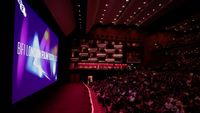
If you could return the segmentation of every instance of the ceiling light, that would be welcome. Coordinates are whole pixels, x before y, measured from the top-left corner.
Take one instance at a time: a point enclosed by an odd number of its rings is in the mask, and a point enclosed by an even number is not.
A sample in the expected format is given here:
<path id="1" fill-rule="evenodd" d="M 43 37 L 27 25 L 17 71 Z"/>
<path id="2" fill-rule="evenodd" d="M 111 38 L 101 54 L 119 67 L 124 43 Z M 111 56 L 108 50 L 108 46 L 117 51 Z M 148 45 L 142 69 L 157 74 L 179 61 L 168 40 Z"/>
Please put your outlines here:
<path id="1" fill-rule="evenodd" d="M 136 14 L 136 12 L 133 12 L 133 14 Z"/>
<path id="2" fill-rule="evenodd" d="M 141 23 L 140 19 L 138 22 Z"/>
<path id="3" fill-rule="evenodd" d="M 104 14 L 101 15 L 104 16 Z"/>
<path id="4" fill-rule="evenodd" d="M 81 14 L 78 15 L 81 16 Z"/>
<path id="5" fill-rule="evenodd" d="M 119 15 L 116 15 L 117 18 Z"/>
<path id="6" fill-rule="evenodd" d="M 81 18 L 78 19 L 81 20 Z"/>
<path id="7" fill-rule="evenodd" d="M 79 9 L 78 12 L 81 12 Z"/>
<path id="8" fill-rule="evenodd" d="M 129 19 L 126 20 L 129 21 Z"/>
<path id="9" fill-rule="evenodd" d="M 148 16 L 151 14 L 147 13 Z"/>
<path id="10" fill-rule="evenodd" d="M 103 23 L 103 21 L 100 21 L 98 22 Z"/>
<path id="11" fill-rule="evenodd" d="M 144 4 L 146 4 L 145 0 L 143 3 Z"/>
<path id="12" fill-rule="evenodd" d="M 103 20 L 103 18 L 100 19 Z"/>
<path id="13" fill-rule="evenodd" d="M 122 8 L 125 8 L 125 5 L 122 5 Z"/>
<path id="14" fill-rule="evenodd" d="M 120 13 L 123 11 L 119 10 L 119 14 Z"/>
<path id="15" fill-rule="evenodd" d="M 113 19 L 116 20 L 116 18 Z"/>
<path id="16" fill-rule="evenodd" d="M 142 18 L 145 19 L 145 17 Z"/>
<path id="17" fill-rule="evenodd" d="M 80 5 L 76 5 L 79 7 L 80 7 Z"/>
<path id="18" fill-rule="evenodd" d="M 129 2 L 129 0 L 126 0 L 126 2 Z"/>
<path id="19" fill-rule="evenodd" d="M 153 13 L 155 10 L 156 9 L 152 9 Z"/>
<path id="20" fill-rule="evenodd" d="M 108 5 L 109 4 L 105 4 L 106 8 Z"/>
<path id="21" fill-rule="evenodd" d="M 106 10 L 107 9 L 102 10 L 105 12 Z"/>
<path id="22" fill-rule="evenodd" d="M 140 8 L 142 7 L 138 7 L 138 10 L 142 9 Z"/>
<path id="23" fill-rule="evenodd" d="M 131 19 L 133 16 L 130 16 Z"/>
<path id="24" fill-rule="evenodd" d="M 158 6 L 162 6 L 161 2 Z"/>
<path id="25" fill-rule="evenodd" d="M 192 22 L 196 21 L 194 20 L 193 18 Z"/>

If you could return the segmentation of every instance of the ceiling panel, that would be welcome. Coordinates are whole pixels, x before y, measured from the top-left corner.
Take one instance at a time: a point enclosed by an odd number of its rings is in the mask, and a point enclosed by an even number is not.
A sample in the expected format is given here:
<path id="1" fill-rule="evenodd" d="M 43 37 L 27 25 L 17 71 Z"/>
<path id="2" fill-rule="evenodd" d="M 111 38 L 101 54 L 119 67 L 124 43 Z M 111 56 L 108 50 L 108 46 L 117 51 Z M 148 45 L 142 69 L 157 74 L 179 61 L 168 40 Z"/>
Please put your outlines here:
<path id="1" fill-rule="evenodd" d="M 128 24 L 130 23 L 132 19 L 134 19 L 137 14 L 141 11 L 141 8 L 142 10 L 144 6 L 145 8 L 146 3 L 147 5 L 150 0 L 132 0 L 129 4 L 129 6 L 128 4 L 124 12 L 120 17 L 117 23 L 120 24 Z M 139 9 L 137 8 L 140 7 Z"/>
<path id="2" fill-rule="evenodd" d="M 195 0 L 55 0 L 44 0 L 55 19 L 63 31 L 66 35 L 76 27 L 76 31 L 77 30 L 83 31 L 80 33 L 88 33 L 92 27 L 99 26 L 121 26 L 138 28 L 139 29 L 156 28 L 155 26 L 161 27 L 165 26 L 174 22 L 174 16 L 177 20 L 184 17 L 186 13 L 191 16 L 188 12 L 192 12 L 199 13 L 199 3 Z M 183 9 L 185 8 L 184 12 L 179 9 Z M 170 14 L 173 15 L 170 18 Z M 195 5 L 194 7 L 191 5 Z M 198 10 L 191 10 L 196 9 Z M 176 18 L 179 17 L 181 18 Z M 169 25 L 172 26 L 174 25 Z"/>
<path id="3" fill-rule="evenodd" d="M 115 0 L 110 0 L 109 4 L 108 5 L 108 9 L 107 7 L 108 11 L 107 9 L 105 16 L 103 20 L 104 23 L 107 24 L 117 21 L 117 20 L 119 17 L 115 15 L 119 15 L 120 16 L 123 12 L 125 8 L 125 6 L 129 3 L 124 0 L 120 0 L 114 1 Z"/>
<path id="4" fill-rule="evenodd" d="M 156 13 L 157 14 L 170 5 L 174 1 L 172 0 L 102 0 L 95 3 L 91 0 L 88 0 L 87 7 L 87 11 L 87 19 L 89 19 L 91 20 L 86 22 L 87 26 L 91 26 L 99 23 L 104 25 L 111 24 L 117 25 L 121 24 L 128 25 L 134 25 L 138 26 L 148 24 L 147 21 L 148 23 L 150 19 L 154 19 L 159 16 L 156 16 Z M 91 18 L 95 18 L 95 22 L 92 21 Z M 94 6 L 96 6 L 96 9 L 94 9 Z M 93 16 L 96 15 L 96 18 Z M 93 22 L 91 25 L 91 21 Z M 90 29 L 86 30 L 89 31 L 89 30 Z M 94 12 L 95 10 L 95 14 Z"/>
<path id="5" fill-rule="evenodd" d="M 159 1 L 153 0 L 147 4 L 146 7 L 143 8 L 136 16 L 132 21 L 131 24 L 134 24 L 138 26 L 142 24 L 146 21 L 147 21 L 153 17 L 161 11 L 168 5 L 170 4 L 172 0 L 163 0 Z"/>
<path id="6" fill-rule="evenodd" d="M 87 33 L 96 22 L 96 18 L 98 10 L 100 5 L 99 6 L 100 2 L 101 1 L 103 0 L 88 0 L 87 13 L 87 18 L 86 23 L 87 23 L 86 27 L 86 31 Z M 94 10 L 89 10 L 92 9 Z"/>
<path id="7" fill-rule="evenodd" d="M 75 19 L 73 14 L 72 5 L 70 1 L 71 0 L 44 0 L 46 4 L 53 16 L 57 22 L 61 29 L 64 33 L 66 36 L 70 33 L 72 32 L 75 27 Z"/>

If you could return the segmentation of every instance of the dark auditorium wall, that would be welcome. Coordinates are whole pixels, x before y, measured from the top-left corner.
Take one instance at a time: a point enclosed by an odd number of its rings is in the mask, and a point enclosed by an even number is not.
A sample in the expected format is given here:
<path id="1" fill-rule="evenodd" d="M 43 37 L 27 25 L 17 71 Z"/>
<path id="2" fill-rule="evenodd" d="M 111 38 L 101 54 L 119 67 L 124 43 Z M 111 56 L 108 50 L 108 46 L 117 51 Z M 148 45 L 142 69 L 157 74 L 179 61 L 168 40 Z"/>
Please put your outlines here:
<path id="1" fill-rule="evenodd" d="M 140 33 L 136 30 L 131 28 L 119 27 L 96 27 L 98 28 L 93 28 L 89 34 L 90 34 L 89 37 L 90 38 L 94 38 L 98 39 L 98 38 L 102 39 L 101 38 L 109 40 L 114 40 L 118 41 L 116 40 L 127 41 L 133 41 L 137 40 L 138 37 L 142 37 L 142 34 Z M 96 37 L 96 35 L 99 35 L 99 37 Z"/>
<path id="2" fill-rule="evenodd" d="M 157 55 L 152 55 L 152 52 L 156 50 L 156 46 L 160 48 L 164 47 L 169 41 L 170 34 L 168 33 L 162 32 L 158 32 L 150 35 L 146 35 L 144 39 L 143 38 L 144 50 L 144 54 L 143 65 L 146 66 L 154 65 L 159 64 L 165 62 L 165 59 L 161 58 L 163 57 L 158 55 L 156 56 Z"/>
<path id="3" fill-rule="evenodd" d="M 60 38 L 59 47 L 59 52 L 58 65 L 59 63 L 58 72 L 59 77 L 58 79 L 63 82 L 70 82 L 70 73 L 69 68 L 70 62 L 71 48 L 70 50 L 72 41 L 75 36 L 75 35 L 76 34 L 72 33 L 70 34 L 68 35 L 70 36 L 65 37 L 61 39 Z"/>
<path id="4" fill-rule="evenodd" d="M 11 101 L 11 91 L 12 69 L 12 63 L 13 45 L 14 27 L 14 16 L 15 0 L 1 0 L 0 5 L 1 11 L 0 32 L 1 42 L 0 40 L 1 50 L 1 67 L 0 86 L 0 112 L 2 113 L 6 113 L 6 111 L 10 109 Z"/>

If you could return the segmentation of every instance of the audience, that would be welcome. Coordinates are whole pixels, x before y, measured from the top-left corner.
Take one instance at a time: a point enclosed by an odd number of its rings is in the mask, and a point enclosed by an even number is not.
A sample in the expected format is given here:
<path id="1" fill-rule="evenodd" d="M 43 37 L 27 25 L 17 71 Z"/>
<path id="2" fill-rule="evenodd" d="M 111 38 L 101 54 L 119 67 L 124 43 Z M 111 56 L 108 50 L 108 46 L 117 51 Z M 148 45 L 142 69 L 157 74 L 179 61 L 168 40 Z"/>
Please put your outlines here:
<path id="1" fill-rule="evenodd" d="M 200 37 L 200 32 L 194 32 L 196 33 L 186 34 L 178 34 L 180 35 L 176 34 L 172 34 L 170 38 L 169 43 L 164 47 L 167 48 L 168 48 L 180 46 L 185 46 L 190 45 L 195 43 L 199 43 L 200 39 L 199 35 Z"/>
<path id="2" fill-rule="evenodd" d="M 108 113 L 200 113 L 200 77 L 197 73 L 179 72 L 159 72 L 143 70 L 136 70 L 131 72 L 128 72 L 124 74 L 108 76 L 106 79 L 93 82 L 90 85 L 97 94 L 98 100 L 106 109 Z"/>
<path id="3" fill-rule="evenodd" d="M 162 45 L 153 52 L 153 54 L 158 55 L 163 59 L 167 59 L 166 63 L 161 63 L 159 67 L 158 65 L 154 66 L 154 67 L 158 69 L 172 70 L 176 70 L 178 69 L 179 71 L 186 70 L 200 70 L 200 48 L 199 44 L 200 40 L 200 32 L 195 32 L 191 34 L 172 34 L 170 38 L 169 37 L 169 42 L 165 45 L 166 46 Z"/>

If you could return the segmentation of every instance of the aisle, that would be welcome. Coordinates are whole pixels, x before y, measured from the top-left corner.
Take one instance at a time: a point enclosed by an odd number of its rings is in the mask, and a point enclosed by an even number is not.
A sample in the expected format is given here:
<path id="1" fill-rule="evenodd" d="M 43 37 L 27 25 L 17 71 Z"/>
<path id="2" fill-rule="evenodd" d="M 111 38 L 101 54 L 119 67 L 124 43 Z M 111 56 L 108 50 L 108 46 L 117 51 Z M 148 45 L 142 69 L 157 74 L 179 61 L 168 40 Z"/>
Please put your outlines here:
<path id="1" fill-rule="evenodd" d="M 85 84 L 86 88 L 87 86 L 88 91 L 90 94 L 89 95 L 91 99 L 90 98 L 90 103 L 92 103 L 93 111 L 92 113 L 106 113 L 106 109 L 102 106 L 102 104 L 98 102 L 98 99 L 96 94 L 93 90 L 92 88 L 88 87 L 89 86 Z"/>
<path id="2" fill-rule="evenodd" d="M 91 113 L 91 106 L 88 92 L 86 87 L 81 83 L 70 83 L 65 85 L 61 88 L 60 89 L 52 99 L 52 100 L 47 103 L 41 111 L 38 112 L 41 113 Z"/>

